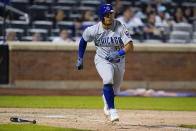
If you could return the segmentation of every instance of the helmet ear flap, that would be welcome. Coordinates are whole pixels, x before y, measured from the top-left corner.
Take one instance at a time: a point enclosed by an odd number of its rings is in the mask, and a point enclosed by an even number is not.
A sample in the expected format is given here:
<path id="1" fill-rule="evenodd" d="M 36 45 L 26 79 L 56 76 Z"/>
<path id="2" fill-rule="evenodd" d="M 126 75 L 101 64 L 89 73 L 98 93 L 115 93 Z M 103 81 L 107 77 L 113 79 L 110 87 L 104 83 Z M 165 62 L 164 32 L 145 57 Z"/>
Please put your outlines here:
<path id="1" fill-rule="evenodd" d="M 104 16 L 102 14 L 102 18 L 101 20 L 103 23 L 104 19 Z"/>

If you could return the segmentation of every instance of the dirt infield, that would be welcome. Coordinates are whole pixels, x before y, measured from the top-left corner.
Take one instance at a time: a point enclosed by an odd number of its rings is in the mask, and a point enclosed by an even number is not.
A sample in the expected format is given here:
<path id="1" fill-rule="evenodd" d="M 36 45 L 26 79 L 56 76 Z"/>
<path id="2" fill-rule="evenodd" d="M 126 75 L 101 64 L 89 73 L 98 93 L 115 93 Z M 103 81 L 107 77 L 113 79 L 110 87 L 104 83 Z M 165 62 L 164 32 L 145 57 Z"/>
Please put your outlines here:
<path id="1" fill-rule="evenodd" d="M 176 126 L 183 124 L 195 124 L 196 120 L 196 112 L 176 111 L 158 111 L 136 110 L 119 110 L 120 121 L 115 123 L 110 123 L 107 118 L 103 114 L 103 110 L 91 109 L 54 109 L 20 108 L 0 108 L 0 124 L 13 123 L 9 121 L 10 116 L 14 116 L 31 120 L 37 120 L 37 125 L 45 125 L 63 127 L 83 129 L 93 130 L 108 131 L 147 131 L 177 131 L 182 130 L 189 131 L 195 131 L 193 130 L 185 128 L 180 128 Z"/>

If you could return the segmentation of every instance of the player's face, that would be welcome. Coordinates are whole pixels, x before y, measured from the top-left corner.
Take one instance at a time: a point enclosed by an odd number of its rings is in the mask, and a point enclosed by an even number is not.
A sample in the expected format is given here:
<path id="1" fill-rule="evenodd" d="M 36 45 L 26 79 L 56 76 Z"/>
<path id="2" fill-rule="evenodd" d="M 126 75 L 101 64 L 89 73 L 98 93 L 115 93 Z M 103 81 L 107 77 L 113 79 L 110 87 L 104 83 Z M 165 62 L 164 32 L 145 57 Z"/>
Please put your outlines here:
<path id="1" fill-rule="evenodd" d="M 110 12 L 103 15 L 104 20 L 104 24 L 107 25 L 111 25 L 113 23 L 114 19 L 114 13 L 112 12 Z"/>

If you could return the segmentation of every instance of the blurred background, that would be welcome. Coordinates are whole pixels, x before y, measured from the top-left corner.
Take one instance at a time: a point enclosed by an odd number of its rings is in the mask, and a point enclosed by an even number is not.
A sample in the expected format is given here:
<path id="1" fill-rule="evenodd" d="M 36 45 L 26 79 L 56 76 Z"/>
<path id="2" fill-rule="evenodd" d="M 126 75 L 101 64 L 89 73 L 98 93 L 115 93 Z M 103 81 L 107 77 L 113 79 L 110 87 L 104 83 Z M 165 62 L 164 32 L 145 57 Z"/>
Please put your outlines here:
<path id="1" fill-rule="evenodd" d="M 156 42 L 185 43 L 196 42 L 196 0 L 124 0 L 54 0 L 7 0 L 6 4 L 16 9 L 3 11 L 3 5 L 0 6 L 0 40 L 3 40 L 3 28 L 5 28 L 6 39 L 9 41 L 55 41 L 54 39 L 60 36 L 65 40 L 70 41 L 76 41 L 81 37 L 82 33 L 86 27 L 96 24 L 99 20 L 98 15 L 98 8 L 101 4 L 108 3 L 112 4 L 114 8 L 115 12 L 115 17 L 124 24 L 126 25 L 132 35 L 135 43 L 140 42 L 138 43 L 152 42 L 157 41 Z M 6 23 L 4 26 L 3 18 L 6 17 Z M 2 5 L 5 0 L 1 0 Z M 28 13 L 28 17 L 24 16 Z M 65 30 L 61 32 L 63 28 Z"/>

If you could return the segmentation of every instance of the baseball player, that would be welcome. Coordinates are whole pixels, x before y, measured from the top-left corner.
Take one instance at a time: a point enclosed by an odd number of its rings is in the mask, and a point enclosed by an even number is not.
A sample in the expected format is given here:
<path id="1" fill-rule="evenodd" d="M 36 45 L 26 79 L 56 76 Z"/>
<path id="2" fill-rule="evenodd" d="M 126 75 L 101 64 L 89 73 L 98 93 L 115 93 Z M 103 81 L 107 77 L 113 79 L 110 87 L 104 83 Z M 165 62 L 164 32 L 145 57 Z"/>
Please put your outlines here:
<path id="1" fill-rule="evenodd" d="M 88 42 L 94 41 L 96 48 L 96 54 L 94 60 L 95 65 L 97 70 L 103 81 L 103 93 L 104 109 L 104 113 L 106 116 L 110 116 L 110 120 L 113 122 L 114 121 L 119 121 L 119 117 L 115 108 L 114 101 L 114 97 L 119 93 L 120 89 L 120 85 L 123 79 L 123 77 L 125 69 L 125 57 L 124 57 L 129 51 L 133 50 L 133 45 L 131 36 L 126 27 L 116 20 L 114 20 L 114 11 L 111 4 L 105 4 L 99 7 L 99 16 L 100 20 L 97 24 L 87 28 L 84 32 L 79 44 L 79 55 L 76 64 L 76 68 L 80 71 L 83 67 L 83 56 Z"/>

